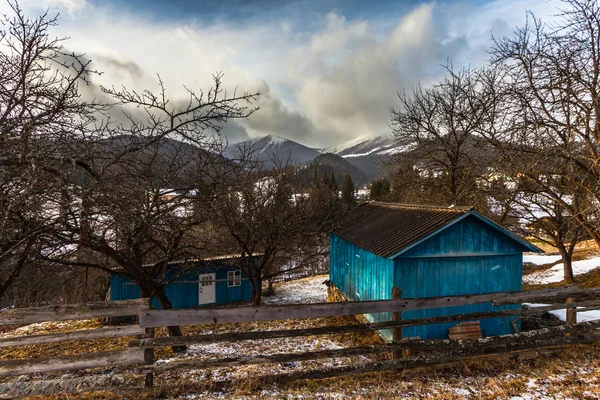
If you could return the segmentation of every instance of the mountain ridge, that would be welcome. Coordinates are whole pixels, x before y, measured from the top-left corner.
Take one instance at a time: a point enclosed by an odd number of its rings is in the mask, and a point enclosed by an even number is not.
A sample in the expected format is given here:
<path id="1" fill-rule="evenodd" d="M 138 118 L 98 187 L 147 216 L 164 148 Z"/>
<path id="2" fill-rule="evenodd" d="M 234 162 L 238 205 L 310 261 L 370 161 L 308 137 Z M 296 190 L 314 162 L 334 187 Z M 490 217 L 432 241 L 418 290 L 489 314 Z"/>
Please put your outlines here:
<path id="1" fill-rule="evenodd" d="M 369 182 L 380 177 L 384 174 L 382 166 L 392 156 L 400 152 L 409 150 L 409 146 L 399 145 L 391 135 L 374 135 L 370 134 L 357 137 L 337 145 L 324 148 L 314 148 L 303 145 L 293 140 L 273 135 L 258 137 L 229 146 L 226 154 L 231 159 L 240 153 L 241 148 L 250 148 L 255 158 L 259 161 L 263 161 L 267 166 L 272 165 L 274 158 L 285 161 L 287 160 L 295 164 L 308 165 L 320 156 L 326 154 L 333 154 L 339 156 L 358 169 L 361 174 L 359 180 Z M 339 172 L 336 168 L 348 170 L 347 166 L 342 167 L 343 163 L 334 161 L 334 165 L 327 168 L 333 168 L 335 173 Z M 353 174 L 358 177 L 356 170 Z"/>

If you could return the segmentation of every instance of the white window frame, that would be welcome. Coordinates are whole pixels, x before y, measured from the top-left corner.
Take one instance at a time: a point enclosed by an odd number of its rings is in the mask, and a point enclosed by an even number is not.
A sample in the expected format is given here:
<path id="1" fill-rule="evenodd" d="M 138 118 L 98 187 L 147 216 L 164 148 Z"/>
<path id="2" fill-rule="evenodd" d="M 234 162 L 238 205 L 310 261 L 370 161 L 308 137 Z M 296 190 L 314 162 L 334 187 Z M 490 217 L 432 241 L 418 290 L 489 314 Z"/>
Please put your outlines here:
<path id="1" fill-rule="evenodd" d="M 237 287 L 241 286 L 241 271 L 239 270 L 236 270 L 232 271 L 228 271 L 227 278 L 227 287 Z"/>

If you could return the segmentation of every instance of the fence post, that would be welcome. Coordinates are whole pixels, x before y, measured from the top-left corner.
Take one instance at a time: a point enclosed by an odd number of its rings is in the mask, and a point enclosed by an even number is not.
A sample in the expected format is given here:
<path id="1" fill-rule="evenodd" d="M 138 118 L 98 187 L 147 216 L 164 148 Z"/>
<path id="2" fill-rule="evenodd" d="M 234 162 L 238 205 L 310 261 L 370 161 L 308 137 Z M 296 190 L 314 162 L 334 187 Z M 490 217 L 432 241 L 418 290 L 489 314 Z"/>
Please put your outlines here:
<path id="1" fill-rule="evenodd" d="M 144 360 L 146 365 L 150 365 L 154 363 L 154 348 L 149 348 L 144 350 Z M 149 389 L 153 387 L 153 372 L 146 372 L 145 381 L 145 388 Z M 144 336 L 146 338 L 154 338 L 154 334 L 155 328 L 146 328 L 145 330 L 146 332 Z"/>
<path id="2" fill-rule="evenodd" d="M 392 331 L 392 340 L 397 341 L 402 339 L 402 327 L 395 327 Z M 402 294 L 401 288 L 397 287 L 392 287 L 392 300 L 400 299 Z M 400 312 L 392 312 L 392 321 L 396 322 L 401 320 Z M 401 351 L 396 350 L 392 352 L 392 359 L 396 359 L 401 358 Z"/>
<path id="3" fill-rule="evenodd" d="M 577 323 L 577 312 L 575 307 L 571 307 L 573 308 L 566 308 L 566 321 L 567 325 Z M 565 300 L 567 304 L 575 302 L 575 299 L 570 297 Z"/>
<path id="4" fill-rule="evenodd" d="M 148 348 L 144 350 L 144 361 L 146 365 L 152 365 L 154 362 L 154 348 Z M 151 371 L 146 373 L 145 380 L 145 388 L 149 389 L 153 387 L 153 372 Z M 140 316 L 143 312 L 147 310 L 152 309 L 152 304 L 150 299 L 147 304 L 140 306 L 139 313 L 136 319 L 139 325 L 140 320 Z M 155 334 L 155 328 L 145 328 L 145 334 L 139 338 L 154 338 Z"/>

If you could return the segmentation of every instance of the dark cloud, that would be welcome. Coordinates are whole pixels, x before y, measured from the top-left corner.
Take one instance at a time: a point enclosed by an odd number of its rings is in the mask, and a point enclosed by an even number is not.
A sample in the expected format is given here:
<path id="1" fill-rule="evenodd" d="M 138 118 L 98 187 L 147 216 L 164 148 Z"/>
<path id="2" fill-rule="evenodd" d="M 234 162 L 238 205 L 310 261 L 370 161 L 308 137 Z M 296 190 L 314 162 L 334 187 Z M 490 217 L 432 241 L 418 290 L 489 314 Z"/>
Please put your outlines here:
<path id="1" fill-rule="evenodd" d="M 313 124 L 307 117 L 296 111 L 291 111 L 277 94 L 276 95 L 264 81 L 260 89 L 261 93 L 258 104 L 260 109 L 251 116 L 245 123 L 253 132 L 255 136 L 274 135 L 291 139 L 306 144 L 318 142 L 320 133 Z"/>
<path id="2" fill-rule="evenodd" d="M 247 131 L 245 127 L 238 122 L 234 120 L 230 120 L 225 124 L 223 125 L 221 133 L 227 140 L 228 143 L 232 144 L 248 140 L 249 136 Z"/>
<path id="3" fill-rule="evenodd" d="M 92 57 L 103 69 L 108 70 L 118 76 L 127 77 L 134 81 L 134 82 L 140 80 L 144 76 L 144 72 L 139 65 L 131 60 L 124 60 L 108 55 L 96 55 Z"/>

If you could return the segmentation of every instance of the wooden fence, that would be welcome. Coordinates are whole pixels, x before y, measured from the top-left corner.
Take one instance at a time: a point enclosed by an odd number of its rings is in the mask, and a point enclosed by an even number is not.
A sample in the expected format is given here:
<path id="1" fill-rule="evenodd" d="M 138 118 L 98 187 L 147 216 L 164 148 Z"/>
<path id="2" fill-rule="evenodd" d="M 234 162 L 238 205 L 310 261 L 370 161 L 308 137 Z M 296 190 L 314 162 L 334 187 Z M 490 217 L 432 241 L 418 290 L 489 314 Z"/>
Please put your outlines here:
<path id="1" fill-rule="evenodd" d="M 533 358 L 571 344 L 589 344 L 600 340 L 600 321 L 564 325 L 533 331 L 483 339 L 452 341 L 402 339 L 399 333 L 403 327 L 446 322 L 470 321 L 510 316 L 520 316 L 567 308 L 572 323 L 575 312 L 600 309 L 600 289 L 580 289 L 569 287 L 521 292 L 514 292 L 419 299 L 399 299 L 376 301 L 225 308 L 206 308 L 182 310 L 151 310 L 148 299 L 81 305 L 54 306 L 0 311 L 0 325 L 21 325 L 48 321 L 137 316 L 137 324 L 67 332 L 5 338 L 0 338 L 0 348 L 96 339 L 101 338 L 135 337 L 126 349 L 62 356 L 45 359 L 0 360 L 0 377 L 34 374 L 46 374 L 33 382 L 16 381 L 0 384 L 0 399 L 26 395 L 46 395 L 58 392 L 79 392 L 93 390 L 120 388 L 124 386 L 152 387 L 154 374 L 180 369 L 194 369 L 313 360 L 390 352 L 394 356 L 388 360 L 306 372 L 265 376 L 259 379 L 264 382 L 298 379 L 317 379 L 383 370 L 424 368 L 453 365 L 475 357 L 493 356 L 499 358 Z M 394 341 L 380 345 L 313 351 L 301 353 L 246 356 L 214 360 L 203 359 L 154 364 L 154 348 L 224 342 L 252 341 L 279 338 L 340 334 L 352 332 L 370 332 L 382 329 L 394 329 Z M 167 326 L 283 320 L 379 313 L 392 312 L 394 317 L 391 321 L 298 329 L 291 329 L 192 335 L 177 337 L 153 337 L 154 328 Z M 474 304 L 492 301 L 495 305 L 529 302 L 552 303 L 543 307 L 464 314 L 405 320 L 400 319 L 401 312 L 452 306 Z M 69 379 L 49 379 L 47 375 L 62 371 L 112 367 L 129 367 L 131 374 L 89 376 Z"/>

